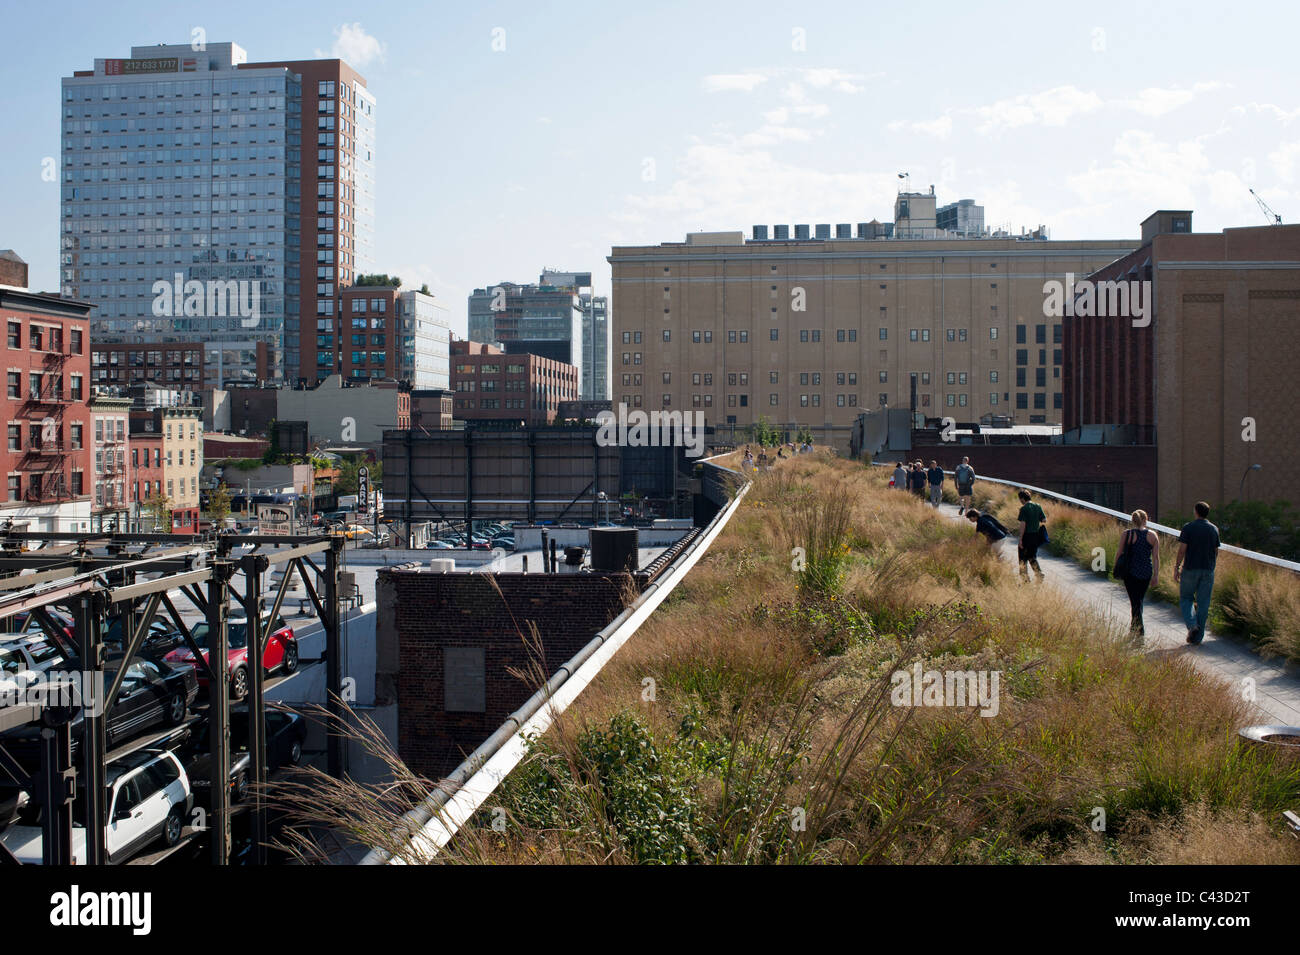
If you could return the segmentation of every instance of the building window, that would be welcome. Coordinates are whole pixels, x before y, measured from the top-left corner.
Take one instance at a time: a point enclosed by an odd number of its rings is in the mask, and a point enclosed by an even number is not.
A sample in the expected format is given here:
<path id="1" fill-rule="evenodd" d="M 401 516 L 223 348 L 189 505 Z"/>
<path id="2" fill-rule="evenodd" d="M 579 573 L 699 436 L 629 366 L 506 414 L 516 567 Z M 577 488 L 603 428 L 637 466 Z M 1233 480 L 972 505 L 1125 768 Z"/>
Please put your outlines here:
<path id="1" fill-rule="evenodd" d="M 1027 365 L 1028 359 L 1028 349 L 1016 349 L 1016 365 Z"/>
<path id="2" fill-rule="evenodd" d="M 1022 324 L 1018 324 L 1016 327 L 1016 344 L 1025 344 L 1027 340 L 1027 331 L 1026 326 Z"/>
<path id="3" fill-rule="evenodd" d="M 21 475 L 8 475 L 8 500 L 13 501 L 18 501 L 21 497 Z"/>
<path id="4" fill-rule="evenodd" d="M 989 336 L 990 340 L 998 340 L 998 327 L 991 327 L 989 330 Z"/>
<path id="5" fill-rule="evenodd" d="M 13 348 L 21 348 L 21 322 L 11 320 L 7 323 L 8 329 L 8 347 Z"/>
<path id="6" fill-rule="evenodd" d="M 668 329 L 664 329 L 662 334 L 663 338 L 663 341 L 667 342 L 671 340 L 671 331 Z"/>
<path id="7" fill-rule="evenodd" d="M 809 331 L 806 329 L 802 329 L 800 332 L 800 343 L 807 343 L 809 340 Z"/>
<path id="8" fill-rule="evenodd" d="M 919 341 L 919 331 L 916 329 L 909 329 L 909 340 L 913 342 Z"/>
<path id="9" fill-rule="evenodd" d="M 779 341 L 779 328 L 770 328 L 770 341 Z"/>

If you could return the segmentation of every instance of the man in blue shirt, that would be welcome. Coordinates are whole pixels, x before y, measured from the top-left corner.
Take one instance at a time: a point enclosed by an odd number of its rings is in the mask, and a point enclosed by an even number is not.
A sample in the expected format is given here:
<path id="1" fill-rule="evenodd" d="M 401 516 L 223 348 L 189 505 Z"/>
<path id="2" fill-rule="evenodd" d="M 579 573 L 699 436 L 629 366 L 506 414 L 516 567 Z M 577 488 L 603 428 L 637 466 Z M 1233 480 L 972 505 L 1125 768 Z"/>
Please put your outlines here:
<path id="1" fill-rule="evenodd" d="M 1208 616 L 1220 539 L 1217 527 L 1207 520 L 1211 508 L 1205 501 L 1198 501 L 1195 505 L 1196 519 L 1184 525 L 1181 530 L 1174 571 L 1174 581 L 1180 585 L 1180 607 L 1188 632 L 1186 640 L 1191 644 L 1199 644 L 1203 639 Z"/>
<path id="2" fill-rule="evenodd" d="M 945 475 L 943 470 L 936 461 L 932 460 L 926 475 L 930 493 L 930 501 L 935 508 L 939 508 L 942 498 L 942 487 Z"/>

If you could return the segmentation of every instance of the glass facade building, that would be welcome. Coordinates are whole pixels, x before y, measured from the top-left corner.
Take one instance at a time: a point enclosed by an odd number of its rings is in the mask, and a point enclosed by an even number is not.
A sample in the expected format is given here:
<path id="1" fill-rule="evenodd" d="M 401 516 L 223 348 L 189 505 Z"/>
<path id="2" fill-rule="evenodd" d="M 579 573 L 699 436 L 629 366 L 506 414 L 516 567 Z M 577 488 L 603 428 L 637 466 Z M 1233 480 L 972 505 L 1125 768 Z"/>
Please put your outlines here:
<path id="1" fill-rule="evenodd" d="M 209 43 L 201 51 L 184 44 L 132 48 L 130 59 L 96 59 L 94 68 L 62 79 L 61 294 L 96 304 L 91 341 L 118 343 L 201 342 L 206 346 L 204 377 L 208 386 L 265 381 L 309 384 L 337 371 L 339 290 L 367 268 L 372 255 L 375 214 L 375 101 L 359 76 L 340 60 L 247 63 L 247 54 L 234 43 Z"/>

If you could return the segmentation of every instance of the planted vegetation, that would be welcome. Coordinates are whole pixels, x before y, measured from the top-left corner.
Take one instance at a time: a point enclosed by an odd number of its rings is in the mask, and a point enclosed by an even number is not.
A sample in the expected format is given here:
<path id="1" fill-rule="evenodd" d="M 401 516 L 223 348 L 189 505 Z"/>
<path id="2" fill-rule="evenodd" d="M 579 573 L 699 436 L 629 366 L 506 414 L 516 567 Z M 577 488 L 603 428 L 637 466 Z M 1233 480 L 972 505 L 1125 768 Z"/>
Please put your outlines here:
<path id="1" fill-rule="evenodd" d="M 1300 760 L 1238 744 L 1235 730 L 1251 721 L 1247 703 L 1179 658 L 1133 654 L 1125 632 L 1084 612 L 1053 589 L 1026 588 L 965 524 L 943 518 L 916 498 L 886 489 L 887 475 L 820 454 L 800 456 L 762 473 L 710 551 L 466 825 L 437 857 L 404 850 L 407 861 L 530 863 L 1300 863 L 1300 844 L 1286 832 L 1280 814 L 1300 802 Z M 1000 678 L 996 716 L 982 716 L 975 706 L 895 705 L 894 675 L 920 664 L 924 671 L 997 672 Z M 376 801 L 344 796 L 329 801 L 339 812 L 312 821 L 370 840 L 397 830 L 394 820 L 411 801 L 390 799 L 381 815 Z M 1052 509 L 1052 539 L 1083 553 L 1102 528 Z M 1005 521 L 1008 504 L 990 499 Z"/>

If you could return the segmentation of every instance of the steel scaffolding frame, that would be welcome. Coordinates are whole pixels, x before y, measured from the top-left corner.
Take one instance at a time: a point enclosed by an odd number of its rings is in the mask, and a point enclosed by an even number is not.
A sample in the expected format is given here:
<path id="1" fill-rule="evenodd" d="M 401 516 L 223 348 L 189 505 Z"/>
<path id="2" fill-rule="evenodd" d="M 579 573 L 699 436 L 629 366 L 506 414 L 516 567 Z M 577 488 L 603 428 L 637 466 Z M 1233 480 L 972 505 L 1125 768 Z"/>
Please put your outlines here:
<path id="1" fill-rule="evenodd" d="M 0 531 L 0 619 L 28 611 L 68 660 L 80 659 L 83 687 L 104 688 L 102 697 L 84 700 L 80 759 L 86 805 L 88 864 L 105 864 L 107 750 L 106 725 L 129 664 L 137 655 L 155 617 L 168 616 L 209 682 L 209 750 L 211 758 L 211 803 L 208 821 L 213 864 L 227 865 L 231 851 L 229 670 L 224 664 L 229 651 L 228 605 L 231 598 L 244 609 L 249 624 L 249 744 L 254 861 L 265 864 L 268 828 L 264 655 L 271 630 L 263 625 L 276 619 L 293 576 L 298 574 L 324 628 L 327 700 L 331 721 L 342 719 L 342 675 L 339 586 L 344 540 L 336 536 L 312 535 L 269 536 L 221 534 L 211 538 L 174 534 Z M 40 768 L 31 775 L 0 746 L 0 777 L 7 775 L 41 805 L 45 864 L 69 864 L 72 860 L 72 803 L 78 787 L 71 752 L 71 724 L 77 709 L 25 703 L 0 709 L 0 730 L 41 722 Z M 105 687 L 104 621 L 113 607 L 122 615 L 123 653 L 111 685 Z M 171 595 L 177 589 L 207 621 L 210 656 L 205 660 Z M 336 778 L 342 774 L 344 740 L 336 731 L 327 733 L 327 771 Z M 75 641 L 49 613 L 48 606 L 74 602 Z M 268 609 L 262 594 L 262 576 L 272 565 L 287 565 Z M 25 541 L 41 541 L 50 546 L 35 553 L 16 553 Z M 233 546 L 252 544 L 255 550 L 236 560 L 229 557 Z M 237 569 L 246 577 L 242 595 L 230 583 Z M 289 545 L 287 550 L 259 552 L 261 545 Z M 105 546 L 108 555 L 90 554 L 91 546 Z M 310 558 L 325 554 L 324 570 Z M 158 573 L 161 578 L 140 581 L 140 575 Z M 150 554 L 154 545 L 172 545 Z M 126 549 L 144 544 L 137 554 Z"/>

